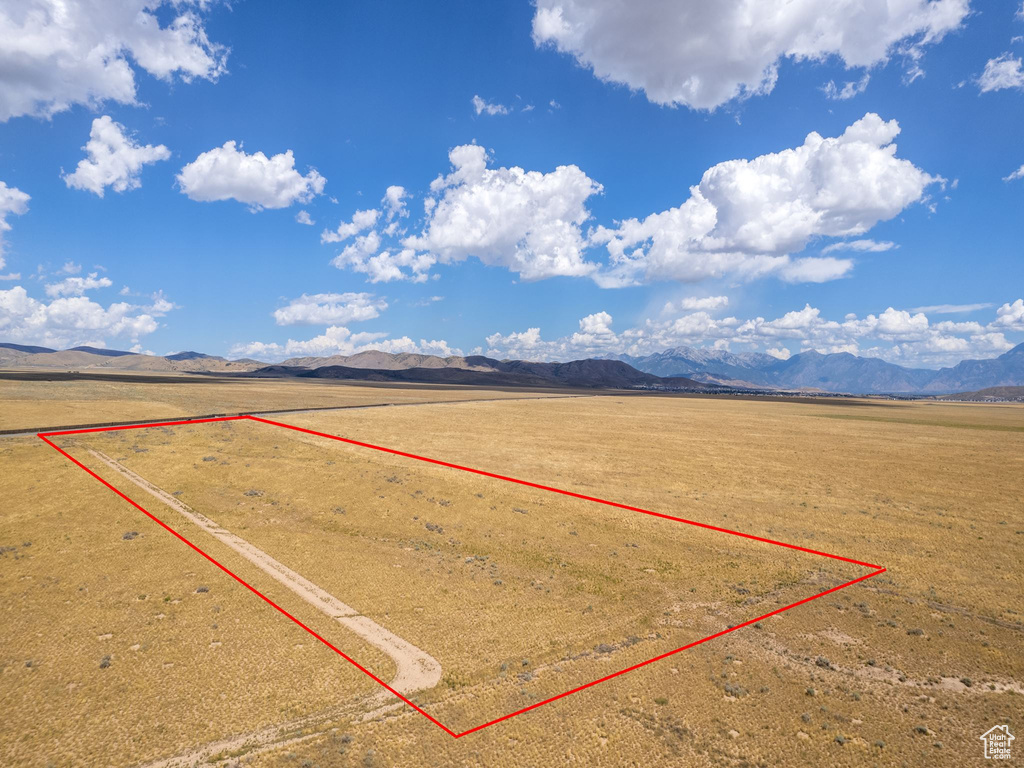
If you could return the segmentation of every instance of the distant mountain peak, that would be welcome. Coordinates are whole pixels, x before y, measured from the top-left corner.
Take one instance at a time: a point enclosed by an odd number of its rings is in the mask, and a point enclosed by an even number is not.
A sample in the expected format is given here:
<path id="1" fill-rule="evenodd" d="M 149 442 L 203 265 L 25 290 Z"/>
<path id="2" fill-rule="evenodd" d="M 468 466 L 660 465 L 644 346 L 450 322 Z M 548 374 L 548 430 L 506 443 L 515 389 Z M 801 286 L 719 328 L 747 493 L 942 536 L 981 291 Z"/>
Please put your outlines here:
<path id="1" fill-rule="evenodd" d="M 47 347 L 27 345 L 23 345 L 12 343 L 0 343 L 0 348 L 10 349 L 16 351 L 33 354 L 50 353 L 57 351 Z"/>
<path id="2" fill-rule="evenodd" d="M 1004 358 L 1009 357 L 1024 357 L 1024 341 L 1009 350 L 1000 357 Z"/>

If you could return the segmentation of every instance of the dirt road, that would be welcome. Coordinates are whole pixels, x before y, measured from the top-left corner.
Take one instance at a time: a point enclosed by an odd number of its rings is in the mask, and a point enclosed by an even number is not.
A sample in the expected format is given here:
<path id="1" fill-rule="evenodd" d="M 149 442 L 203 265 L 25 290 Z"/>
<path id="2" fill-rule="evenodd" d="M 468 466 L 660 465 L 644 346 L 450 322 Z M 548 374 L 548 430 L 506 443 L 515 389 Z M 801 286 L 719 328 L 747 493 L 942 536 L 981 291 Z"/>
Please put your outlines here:
<path id="1" fill-rule="evenodd" d="M 440 663 L 428 654 L 342 602 L 335 597 L 240 537 L 220 527 L 216 522 L 192 509 L 185 504 L 103 453 L 90 449 L 90 454 L 231 548 L 301 598 L 390 657 L 396 664 L 397 672 L 390 684 L 393 689 L 404 694 L 433 687 L 440 681 L 442 672 Z"/>

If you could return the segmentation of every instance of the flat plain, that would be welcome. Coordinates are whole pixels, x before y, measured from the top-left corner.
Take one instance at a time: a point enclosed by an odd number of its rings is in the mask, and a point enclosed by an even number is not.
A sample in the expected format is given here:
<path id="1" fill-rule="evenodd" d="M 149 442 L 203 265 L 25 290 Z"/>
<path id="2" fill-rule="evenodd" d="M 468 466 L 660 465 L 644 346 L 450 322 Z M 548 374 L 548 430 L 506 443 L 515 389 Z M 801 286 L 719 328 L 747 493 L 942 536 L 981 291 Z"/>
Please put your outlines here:
<path id="1" fill-rule="evenodd" d="M 598 397 L 439 403 L 430 400 L 468 400 L 467 391 L 325 386 L 313 399 L 301 383 L 291 399 L 307 406 L 423 401 L 421 406 L 294 413 L 274 418 L 292 424 L 886 566 L 886 573 L 456 740 L 405 705 L 394 706 L 377 684 L 36 438 L 9 438 L 0 443 L 0 762 L 13 765 L 132 764 L 181 757 L 179 764 L 291 765 L 957 765 L 980 759 L 978 735 L 1024 714 L 1021 536 L 1024 535 L 1024 407 L 879 401 L 739 400 L 602 394 Z M 391 680 L 396 662 L 381 650 L 334 622 L 251 562 L 98 460 L 101 452 L 422 650 L 441 663 L 437 685 L 409 694 L 422 707 L 458 732 L 862 574 L 867 569 L 251 422 L 194 425 L 58 438 L 59 444 L 384 680 Z M 299 406 L 289 401 L 289 383 L 192 388 L 178 414 Z M 169 395 L 126 383 L 119 402 L 167 402 Z M 61 400 L 92 402 L 91 382 L 69 382 Z M 65 405 L 47 424 L 97 421 Z M 40 415 L 17 413 L 16 396 L 3 418 L 24 427 Z"/>
<path id="2" fill-rule="evenodd" d="M 361 383 L 339 385 L 314 381 L 234 380 L 212 377 L 162 375 L 151 377 L 121 373 L 112 380 L 89 377 L 77 380 L 66 380 L 58 373 L 49 381 L 11 379 L 0 377 L 0 430 L 34 429 L 115 421 L 170 420 L 217 413 L 232 413 L 311 408 L 339 408 L 370 405 L 551 396 L 559 394 L 510 390 L 424 385 L 393 386 Z"/>

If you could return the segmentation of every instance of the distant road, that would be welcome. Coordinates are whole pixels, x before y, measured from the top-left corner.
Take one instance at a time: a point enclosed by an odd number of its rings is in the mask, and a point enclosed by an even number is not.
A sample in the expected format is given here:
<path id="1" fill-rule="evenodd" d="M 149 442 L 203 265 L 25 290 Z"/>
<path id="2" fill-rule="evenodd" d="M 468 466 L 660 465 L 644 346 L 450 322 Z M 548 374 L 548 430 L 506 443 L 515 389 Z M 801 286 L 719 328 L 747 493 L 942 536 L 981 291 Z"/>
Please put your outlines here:
<path id="1" fill-rule="evenodd" d="M 188 373 L 145 373 L 88 371 L 36 370 L 0 370 L 0 380 L 27 381 L 64 381 L 91 380 L 142 383 L 162 383 L 175 384 L 236 382 L 237 378 L 213 375 L 205 376 Z"/>
<path id="2" fill-rule="evenodd" d="M 584 394 L 545 394 L 532 397 L 510 398 L 471 398 L 442 401 L 394 402 L 332 406 L 326 406 L 226 413 L 214 413 L 198 415 L 165 417 L 155 417 L 138 420 L 98 423 L 90 423 L 0 430 L 0 438 L 32 436 L 43 433 L 83 429 L 135 426 L 157 422 L 187 422 L 208 419 L 248 415 L 263 416 L 324 411 L 429 405 L 441 405 L 486 402 L 591 397 L 610 394 L 597 392 Z"/>

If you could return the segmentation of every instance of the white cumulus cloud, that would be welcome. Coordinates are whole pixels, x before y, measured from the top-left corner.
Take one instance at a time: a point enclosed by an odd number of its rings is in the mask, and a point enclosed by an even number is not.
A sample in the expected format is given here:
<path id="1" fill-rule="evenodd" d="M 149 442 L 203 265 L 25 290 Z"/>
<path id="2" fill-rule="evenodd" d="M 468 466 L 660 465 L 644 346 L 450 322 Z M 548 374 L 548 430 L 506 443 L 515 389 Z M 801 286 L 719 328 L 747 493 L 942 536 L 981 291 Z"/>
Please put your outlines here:
<path id="1" fill-rule="evenodd" d="M 342 242 L 359 233 L 373 227 L 376 223 L 380 215 L 380 211 L 375 209 L 367 209 L 365 210 L 358 210 L 354 213 L 350 222 L 341 222 L 335 231 L 324 230 L 321 236 L 321 243 L 331 243 Z"/>
<path id="2" fill-rule="evenodd" d="M 312 168 L 305 176 L 296 171 L 294 157 L 291 150 L 268 158 L 263 152 L 247 154 L 232 141 L 227 141 L 224 145 L 200 154 L 194 161 L 183 167 L 177 177 L 181 191 L 193 200 L 207 202 L 233 199 L 246 204 L 255 212 L 264 209 L 276 209 L 288 207 L 297 202 L 308 202 L 323 191 L 327 180 Z"/>
<path id="3" fill-rule="evenodd" d="M 0 338 L 18 343 L 37 344 L 59 348 L 85 344 L 105 347 L 106 340 L 112 338 L 126 338 L 135 343 L 143 336 L 153 332 L 159 327 L 158 318 L 175 307 L 172 303 L 158 296 L 150 306 L 140 306 L 122 302 L 113 303 L 106 307 L 83 296 L 59 297 L 48 303 L 32 298 L 22 286 L 16 286 L 8 290 L 0 290 Z"/>
<path id="4" fill-rule="evenodd" d="M 11 215 L 22 215 L 28 211 L 28 201 L 31 199 L 29 195 L 14 187 L 10 187 L 4 182 L 0 180 L 0 269 L 4 269 L 5 263 L 3 255 L 5 247 L 4 234 L 12 229 L 6 218 Z"/>
<path id="5" fill-rule="evenodd" d="M 1005 303 L 997 309 L 997 316 L 995 320 L 992 324 L 995 328 L 1000 329 L 1021 331 L 1024 330 L 1024 299 L 1018 299 L 1012 303 Z"/>
<path id="6" fill-rule="evenodd" d="M 849 68 L 869 68 L 886 60 L 895 53 L 904 55 L 913 63 L 920 58 L 923 48 L 959 27 L 969 12 L 969 0 L 900 0 L 896 2 L 863 2 L 859 0 L 816 0 L 812 2 L 785 0 L 719 0 L 713 3 L 700 0 L 537 0 L 532 33 L 536 45 L 551 45 L 593 71 L 598 78 L 644 91 L 651 102 L 711 110 L 733 99 L 766 94 L 774 89 L 781 59 L 820 61 L 835 56 Z"/>
<path id="7" fill-rule="evenodd" d="M 89 141 L 83 148 L 88 155 L 78 163 L 75 172 L 63 176 L 66 186 L 91 192 L 102 198 L 106 187 L 112 187 L 117 193 L 141 187 L 140 174 L 144 165 L 168 159 L 171 153 L 165 145 L 140 145 L 125 133 L 124 126 L 114 121 L 107 115 L 93 120 Z"/>
<path id="8" fill-rule="evenodd" d="M 46 284 L 45 289 L 46 294 L 51 297 L 70 296 L 81 296 L 87 291 L 112 286 L 112 281 L 106 277 L 99 277 L 97 272 L 93 272 L 84 277 L 68 277 L 56 283 Z"/>
<path id="9" fill-rule="evenodd" d="M 611 327 L 612 321 L 612 316 L 606 312 L 603 311 L 586 316 L 579 321 L 580 332 L 589 336 L 598 336 L 612 333 Z"/>
<path id="10" fill-rule="evenodd" d="M 203 0 L 117 0 L 9 0 L 0 6 L 0 121 L 24 115 L 48 118 L 77 104 L 96 106 L 107 100 L 128 104 L 136 103 L 136 67 L 161 80 L 170 81 L 176 76 L 186 83 L 196 78 L 215 80 L 224 72 L 228 49 L 209 40 L 201 14 L 208 4 Z"/>
<path id="11" fill-rule="evenodd" d="M 898 123 L 869 112 L 834 139 L 811 132 L 801 146 L 753 158 L 722 162 L 708 169 L 682 205 L 641 219 L 627 219 L 613 229 L 598 226 L 590 241 L 607 245 L 612 267 L 598 276 L 599 282 L 612 286 L 669 279 L 693 282 L 730 274 L 748 279 L 773 274 L 792 282 L 822 282 L 847 274 L 853 262 L 832 257 L 791 259 L 789 254 L 801 251 L 813 238 L 857 236 L 923 198 L 927 186 L 941 181 L 895 155 Z"/>
<path id="12" fill-rule="evenodd" d="M 458 262 L 472 256 L 489 265 L 506 267 L 528 281 L 557 276 L 580 276 L 590 274 L 596 267 L 584 260 L 584 241 L 580 227 L 591 217 L 585 205 L 588 198 L 602 191 L 602 187 L 574 165 L 560 166 L 550 172 L 526 171 L 518 167 L 487 168 L 487 154 L 482 146 L 465 145 L 454 148 L 449 155 L 453 171 L 431 183 L 431 190 L 438 198 L 429 198 L 427 223 L 422 233 L 402 241 L 406 248 L 428 252 L 441 263 Z"/>
<path id="13" fill-rule="evenodd" d="M 399 218 L 408 217 L 409 213 L 406 201 L 410 196 L 406 189 L 402 186 L 398 185 L 391 185 L 386 190 L 381 202 L 386 213 L 386 218 L 389 222 Z"/>
<path id="14" fill-rule="evenodd" d="M 363 321 L 376 318 L 388 306 L 385 300 L 368 293 L 353 293 L 325 293 L 308 295 L 304 294 L 287 305 L 274 311 L 273 315 L 277 324 L 282 326 L 306 324 L 339 325 L 355 321 Z"/>
<path id="15" fill-rule="evenodd" d="M 366 275 L 369 282 L 374 283 L 398 281 L 410 281 L 414 283 L 424 283 L 428 278 L 431 267 L 437 262 L 431 254 L 419 253 L 413 249 L 383 250 L 377 253 L 376 249 L 380 244 L 379 236 L 374 232 L 366 236 L 359 237 L 331 261 L 332 265 L 340 269 L 347 268 Z"/>
<path id="16" fill-rule="evenodd" d="M 417 343 L 407 336 L 388 338 L 386 333 L 352 333 L 347 327 L 331 325 L 322 334 L 306 340 L 289 339 L 283 344 L 272 342 L 248 342 L 233 346 L 227 355 L 231 358 L 249 357 L 270 362 L 277 362 L 291 357 L 349 355 L 364 351 L 375 350 L 393 353 L 412 353 L 444 356 L 461 355 L 461 350 L 452 347 L 444 340 L 421 340 Z"/>

